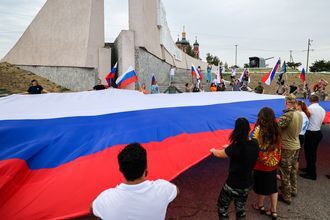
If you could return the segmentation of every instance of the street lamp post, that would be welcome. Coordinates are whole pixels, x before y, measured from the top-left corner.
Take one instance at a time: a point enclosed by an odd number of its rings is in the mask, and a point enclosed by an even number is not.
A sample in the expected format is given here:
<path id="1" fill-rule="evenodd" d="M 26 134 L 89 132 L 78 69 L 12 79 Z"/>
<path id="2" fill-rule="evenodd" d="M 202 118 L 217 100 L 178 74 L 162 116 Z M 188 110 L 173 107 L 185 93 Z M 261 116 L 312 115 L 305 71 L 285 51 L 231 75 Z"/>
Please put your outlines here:
<path id="1" fill-rule="evenodd" d="M 310 48 L 312 42 L 314 42 L 310 39 L 308 39 L 308 43 L 307 54 L 307 59 L 306 68 L 306 72 L 310 71 L 309 70 L 308 66 L 309 64 L 309 60 Z"/>

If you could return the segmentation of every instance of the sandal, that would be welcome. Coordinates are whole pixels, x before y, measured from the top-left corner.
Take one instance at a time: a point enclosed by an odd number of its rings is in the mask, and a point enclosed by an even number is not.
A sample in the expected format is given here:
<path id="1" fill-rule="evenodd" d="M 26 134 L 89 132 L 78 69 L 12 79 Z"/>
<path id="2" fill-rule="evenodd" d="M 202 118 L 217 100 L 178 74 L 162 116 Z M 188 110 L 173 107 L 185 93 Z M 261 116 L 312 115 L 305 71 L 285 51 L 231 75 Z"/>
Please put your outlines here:
<path id="1" fill-rule="evenodd" d="M 266 213 L 264 206 L 260 206 L 256 204 L 254 204 L 252 205 L 253 209 L 254 209 L 260 212 L 261 215 L 267 214 Z"/>
<path id="2" fill-rule="evenodd" d="M 271 217 L 272 219 L 273 220 L 277 220 L 278 216 L 277 212 L 274 212 L 270 210 L 266 212 L 266 215 Z"/>

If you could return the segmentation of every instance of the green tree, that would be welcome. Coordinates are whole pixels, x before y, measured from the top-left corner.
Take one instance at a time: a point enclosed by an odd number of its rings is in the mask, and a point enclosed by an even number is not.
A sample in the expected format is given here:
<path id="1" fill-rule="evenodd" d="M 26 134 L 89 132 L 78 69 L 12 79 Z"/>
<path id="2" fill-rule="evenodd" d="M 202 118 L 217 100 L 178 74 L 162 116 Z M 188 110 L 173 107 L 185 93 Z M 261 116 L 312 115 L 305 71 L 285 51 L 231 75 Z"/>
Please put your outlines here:
<path id="1" fill-rule="evenodd" d="M 224 66 L 226 71 L 230 70 L 229 69 L 229 66 L 227 62 L 225 62 Z"/>
<path id="2" fill-rule="evenodd" d="M 315 72 L 330 71 L 330 61 L 320 60 L 319 61 L 315 61 L 310 68 L 311 73 L 312 72 Z"/>
<path id="3" fill-rule="evenodd" d="M 244 68 L 249 68 L 249 64 L 244 64 Z"/>
<path id="4" fill-rule="evenodd" d="M 212 64 L 213 59 L 214 57 L 209 53 L 207 53 L 206 56 L 206 60 L 208 64 Z"/>
<path id="5" fill-rule="evenodd" d="M 218 66 L 220 62 L 220 65 L 224 64 L 220 61 L 219 57 L 211 55 L 212 54 L 208 53 L 206 55 L 206 59 L 207 63 L 213 65 L 211 64 Z"/>
<path id="6" fill-rule="evenodd" d="M 190 44 L 188 44 L 186 49 L 186 53 L 190 56 L 195 57 L 195 54 Z"/>
<path id="7" fill-rule="evenodd" d="M 298 68 L 298 67 L 302 65 L 299 61 L 298 63 L 292 62 L 287 62 L 287 66 L 294 69 L 294 70 Z"/>

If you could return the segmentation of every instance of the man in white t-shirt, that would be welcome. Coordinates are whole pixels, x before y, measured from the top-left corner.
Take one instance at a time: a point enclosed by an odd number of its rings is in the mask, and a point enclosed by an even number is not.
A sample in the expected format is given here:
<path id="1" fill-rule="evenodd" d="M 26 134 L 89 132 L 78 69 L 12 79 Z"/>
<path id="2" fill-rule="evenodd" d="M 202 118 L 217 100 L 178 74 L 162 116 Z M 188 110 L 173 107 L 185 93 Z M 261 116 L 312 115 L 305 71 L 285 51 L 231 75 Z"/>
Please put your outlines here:
<path id="1" fill-rule="evenodd" d="M 326 113 L 324 109 L 318 104 L 320 98 L 316 95 L 312 95 L 310 98 L 310 102 L 311 104 L 308 108 L 311 115 L 309 120 L 309 124 L 305 136 L 305 140 L 304 149 L 307 167 L 299 169 L 306 173 L 300 174 L 300 176 L 306 179 L 315 180 L 317 179 L 316 166 L 317 152 L 317 148 L 323 137 L 321 130 L 322 124 L 325 118 Z"/>
<path id="2" fill-rule="evenodd" d="M 231 79 L 233 79 L 231 80 L 235 79 L 236 75 L 236 67 L 232 67 Z"/>
<path id="3" fill-rule="evenodd" d="M 139 143 L 134 143 L 125 147 L 118 155 L 118 159 L 120 170 L 124 176 L 126 181 L 116 187 L 104 191 L 96 198 L 92 204 L 92 212 L 95 216 L 105 220 L 161 220 L 165 219 L 166 211 L 169 203 L 175 199 L 178 193 L 177 187 L 173 184 L 167 181 L 163 180 L 150 181 L 145 179 L 147 174 L 147 152 Z"/>
<path id="4" fill-rule="evenodd" d="M 174 82 L 175 73 L 176 69 L 173 65 L 172 68 L 171 67 L 169 75 L 170 77 L 170 82 Z"/>

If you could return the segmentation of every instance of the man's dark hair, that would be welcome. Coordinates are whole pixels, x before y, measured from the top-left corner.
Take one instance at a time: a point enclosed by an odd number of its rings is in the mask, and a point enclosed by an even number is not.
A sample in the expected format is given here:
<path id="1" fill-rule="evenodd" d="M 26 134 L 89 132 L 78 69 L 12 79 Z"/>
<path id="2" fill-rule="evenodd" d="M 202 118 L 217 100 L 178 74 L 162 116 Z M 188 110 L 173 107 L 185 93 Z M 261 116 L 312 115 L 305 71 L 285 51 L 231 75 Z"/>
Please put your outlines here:
<path id="1" fill-rule="evenodd" d="M 37 82 L 37 80 L 33 79 L 31 82 L 32 85 L 33 82 Z"/>
<path id="2" fill-rule="evenodd" d="M 185 86 L 187 87 L 189 84 L 190 83 L 186 83 Z"/>
<path id="3" fill-rule="evenodd" d="M 318 96 L 314 94 L 314 95 L 311 96 L 309 100 L 311 103 L 318 103 L 319 101 L 319 97 Z"/>
<path id="4" fill-rule="evenodd" d="M 122 172 L 124 176 L 127 181 L 133 181 L 142 177 L 143 173 L 146 171 L 147 165 L 147 153 L 145 149 L 138 143 L 133 143 L 128 145 L 119 153 L 118 158 L 118 162 L 120 167 L 120 171 Z"/>

